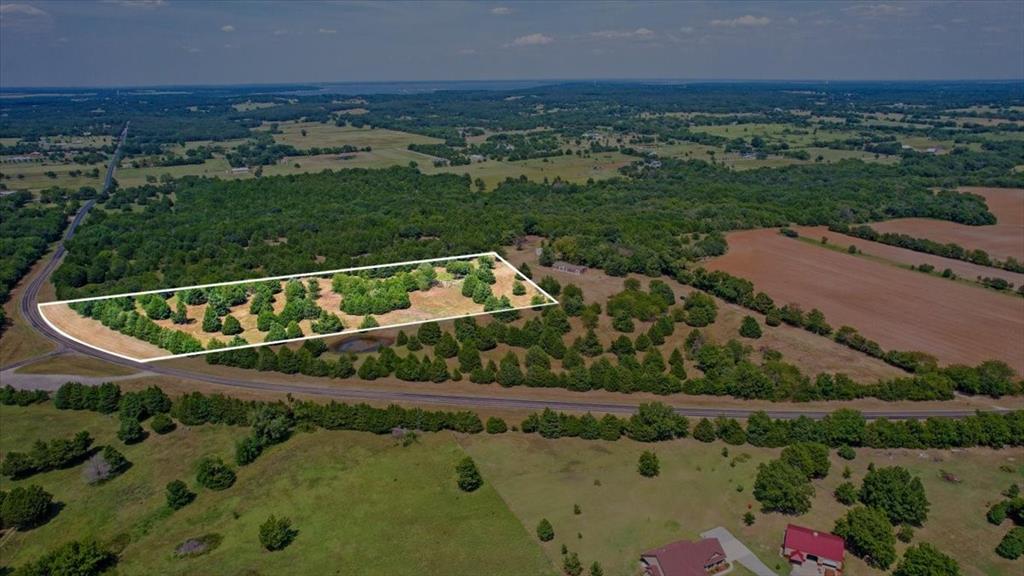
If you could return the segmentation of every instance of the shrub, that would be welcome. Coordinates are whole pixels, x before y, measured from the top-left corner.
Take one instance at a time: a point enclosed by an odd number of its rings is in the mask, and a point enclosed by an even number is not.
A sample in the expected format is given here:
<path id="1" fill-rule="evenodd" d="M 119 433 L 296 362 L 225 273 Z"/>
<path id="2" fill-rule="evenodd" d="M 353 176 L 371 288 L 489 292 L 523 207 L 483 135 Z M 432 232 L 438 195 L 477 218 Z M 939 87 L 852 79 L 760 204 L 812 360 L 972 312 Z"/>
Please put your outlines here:
<path id="1" fill-rule="evenodd" d="M 262 546 L 269 551 L 275 551 L 283 549 L 289 545 L 294 539 L 298 532 L 292 527 L 290 519 L 285 517 L 277 518 L 272 515 L 259 527 L 259 539 Z"/>
<path id="2" fill-rule="evenodd" d="M 150 423 L 150 427 L 155 433 L 163 435 L 173 431 L 176 427 L 176 425 L 172 418 L 166 414 L 161 413 L 154 416 Z"/>
<path id="3" fill-rule="evenodd" d="M 116 563 L 117 559 L 115 554 L 102 548 L 94 541 L 81 542 L 73 541 L 64 544 L 46 554 L 37 560 L 24 565 L 14 572 L 14 576 L 47 576 L 51 575 L 82 576 L 95 576 L 101 574 Z"/>
<path id="4" fill-rule="evenodd" d="M 653 452 L 649 451 L 645 451 L 639 456 L 638 467 L 638 471 L 640 475 L 648 478 L 658 476 L 660 472 L 660 464 L 657 455 Z"/>
<path id="5" fill-rule="evenodd" d="M 837 451 L 837 455 L 841 458 L 848 461 L 856 459 L 856 452 L 851 446 L 845 445 L 840 447 Z"/>
<path id="6" fill-rule="evenodd" d="M 472 458 L 467 456 L 460 461 L 456 468 L 458 478 L 457 482 L 460 489 L 467 492 L 471 492 L 477 489 L 483 484 L 483 480 Z"/>
<path id="7" fill-rule="evenodd" d="M 536 532 L 538 539 L 544 542 L 551 541 L 555 535 L 552 525 L 545 517 L 537 524 Z"/>
<path id="8" fill-rule="evenodd" d="M 693 433 L 694 438 L 702 442 L 709 443 L 714 441 L 716 437 L 714 426 L 708 418 L 702 418 L 695 427 Z"/>
<path id="9" fill-rule="evenodd" d="M 837 501 L 847 506 L 851 506 L 857 502 L 857 490 L 851 482 L 843 482 L 835 489 L 834 494 Z"/>
<path id="10" fill-rule="evenodd" d="M 490 434 L 496 434 L 505 433 L 507 430 L 507 424 L 503 419 L 496 417 L 489 417 L 486 423 L 486 431 Z"/>
<path id="11" fill-rule="evenodd" d="M 186 484 L 180 480 L 175 480 L 170 482 L 166 486 L 166 501 L 168 506 L 173 510 L 177 510 L 182 508 L 192 502 L 195 498 L 196 494 L 188 490 Z"/>
<path id="12" fill-rule="evenodd" d="M 52 495 L 37 485 L 31 485 L 27 487 L 17 486 L 6 494 L 0 507 L 0 523 L 5 527 L 10 527 L 20 530 L 26 530 L 40 525 L 50 517 L 52 510 Z"/>
<path id="13" fill-rule="evenodd" d="M 930 544 L 922 543 L 916 546 L 909 547 L 893 573 L 893 576 L 960 576 L 961 572 L 958 564 L 955 559 L 942 553 Z"/>
<path id="14" fill-rule="evenodd" d="M 897 539 L 902 542 L 908 543 L 912 540 L 914 533 L 913 529 L 910 526 L 904 525 L 897 530 L 896 535 Z"/>
<path id="15" fill-rule="evenodd" d="M 746 338 L 755 339 L 762 337 L 762 330 L 754 317 L 748 315 L 743 318 L 739 331 L 740 335 Z"/>
<path id="16" fill-rule="evenodd" d="M 197 481 L 200 485 L 212 490 L 223 490 L 233 485 L 236 478 L 235 472 L 218 457 L 205 457 L 200 462 L 198 466 L 197 477 Z"/>
<path id="17" fill-rule="evenodd" d="M 145 438 L 146 434 L 138 420 L 130 417 L 121 418 L 121 424 L 116 436 L 126 444 L 134 444 L 140 442 Z"/>
<path id="18" fill-rule="evenodd" d="M 996 553 L 1000 556 L 1011 560 L 1015 560 L 1024 555 L 1024 527 L 1016 526 L 1011 529 L 1002 539 L 996 549 Z"/>

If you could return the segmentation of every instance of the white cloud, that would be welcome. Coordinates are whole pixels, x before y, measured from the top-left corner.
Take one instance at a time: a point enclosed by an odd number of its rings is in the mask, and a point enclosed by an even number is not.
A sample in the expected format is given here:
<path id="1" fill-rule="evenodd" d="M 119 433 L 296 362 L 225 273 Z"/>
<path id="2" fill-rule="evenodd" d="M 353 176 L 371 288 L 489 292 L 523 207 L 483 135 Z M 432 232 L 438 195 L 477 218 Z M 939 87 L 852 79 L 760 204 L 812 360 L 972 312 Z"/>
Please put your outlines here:
<path id="1" fill-rule="evenodd" d="M 606 30 L 591 32 L 590 36 L 603 39 L 651 39 L 656 37 L 656 32 L 647 28 L 638 28 L 634 30 Z"/>
<path id="2" fill-rule="evenodd" d="M 716 19 L 710 22 L 712 26 L 721 27 L 755 27 L 764 26 L 770 23 L 771 19 L 767 17 L 760 17 L 747 14 L 736 18 L 725 20 Z"/>
<path id="3" fill-rule="evenodd" d="M 318 30 L 319 35 L 320 34 L 336 34 L 337 30 L 334 29 L 320 28 Z"/>
<path id="4" fill-rule="evenodd" d="M 889 16 L 894 16 L 904 12 L 905 6 L 886 4 L 868 4 L 860 3 L 844 8 L 843 10 L 865 17 L 873 18 L 877 18 Z"/>
<path id="5" fill-rule="evenodd" d="M 130 8 L 136 8 L 151 9 L 166 5 L 165 0 L 104 0 L 105 3 L 115 4 Z"/>
<path id="6" fill-rule="evenodd" d="M 10 3 L 6 4 L 0 4 L 0 27 L 7 28 L 37 29 L 41 26 L 46 26 L 50 24 L 51 20 L 50 14 L 34 6 L 27 4 Z"/>
<path id="7" fill-rule="evenodd" d="M 540 33 L 534 33 L 527 35 L 518 37 L 511 42 L 512 43 L 505 44 L 505 47 L 520 47 L 544 45 L 554 42 L 554 38 Z"/>
<path id="8" fill-rule="evenodd" d="M 512 9 L 504 6 L 497 6 L 490 10 L 491 14 L 498 15 L 507 15 L 512 13 Z"/>
<path id="9" fill-rule="evenodd" d="M 228 24 L 221 27 L 222 32 L 230 33 L 235 31 L 235 27 L 232 25 Z"/>
<path id="10" fill-rule="evenodd" d="M 679 28 L 679 31 L 685 34 L 690 34 L 694 32 L 695 30 L 693 27 L 689 26 L 683 26 Z"/>

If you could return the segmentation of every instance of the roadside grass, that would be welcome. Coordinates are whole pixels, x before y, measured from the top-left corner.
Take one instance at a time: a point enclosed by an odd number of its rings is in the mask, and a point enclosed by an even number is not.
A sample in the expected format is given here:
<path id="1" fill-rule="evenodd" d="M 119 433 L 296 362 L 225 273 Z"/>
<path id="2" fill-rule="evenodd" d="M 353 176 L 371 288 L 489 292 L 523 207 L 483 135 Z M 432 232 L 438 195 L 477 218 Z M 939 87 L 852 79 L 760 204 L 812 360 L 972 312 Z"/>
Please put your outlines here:
<path id="1" fill-rule="evenodd" d="M 120 376 L 134 374 L 135 370 L 95 358 L 76 354 L 64 354 L 43 359 L 18 368 L 15 372 L 19 374 L 61 374 L 96 377 L 109 376 Z"/>
<path id="2" fill-rule="evenodd" d="M 27 323 L 21 315 L 19 307 L 26 285 L 42 270 L 53 254 L 53 247 L 44 253 L 31 269 L 12 290 L 8 301 L 2 305 L 7 319 L 7 324 L 0 338 L 0 367 L 47 353 L 54 349 L 53 343 L 42 336 Z"/>
<path id="3" fill-rule="evenodd" d="M 531 534 L 542 517 L 553 523 L 556 539 L 542 545 L 554 563 L 559 561 L 561 544 L 578 553 L 585 566 L 598 559 L 609 576 L 634 575 L 640 552 L 677 540 L 697 538 L 702 531 L 721 525 L 730 530 L 769 566 L 784 575 L 788 570 L 778 551 L 786 525 L 791 522 L 830 532 L 845 509 L 832 495 L 846 464 L 854 471 L 852 480 L 859 486 L 870 461 L 879 466 L 902 465 L 921 478 L 931 503 L 931 513 L 923 528 L 917 530 L 913 543 L 926 541 L 958 559 L 965 574 L 1013 574 L 1014 564 L 998 557 L 993 550 L 1009 526 L 991 527 L 985 519 L 988 504 L 1000 500 L 999 492 L 1012 482 L 1022 480 L 1018 452 L 977 449 L 958 451 L 877 450 L 859 449 L 857 459 L 849 463 L 833 456 L 830 476 L 815 483 L 817 493 L 810 513 L 797 517 L 761 513 L 752 493 L 757 465 L 777 456 L 779 450 L 746 446 L 729 447 L 729 457 L 722 457 L 723 443 L 703 444 L 691 439 L 651 445 L 624 440 L 615 443 L 574 439 L 545 440 L 539 437 L 509 434 L 498 437 L 471 436 L 460 441 Z M 642 478 L 635 470 L 640 452 L 653 449 L 660 458 L 661 474 L 653 479 Z M 848 553 L 845 575 L 881 574 Z M 741 520 L 749 505 L 757 519 L 749 528 Z M 943 480 L 943 470 L 955 476 L 959 484 Z M 1002 464 L 1011 464 L 1018 473 L 1000 471 Z M 730 464 L 740 454 L 748 454 L 750 459 Z M 581 515 L 574 515 L 573 504 L 580 504 Z M 898 544 L 900 555 L 906 545 Z"/>
<path id="4" fill-rule="evenodd" d="M 5 563 L 19 565 L 66 541 L 90 537 L 125 544 L 117 570 L 119 574 L 501 574 L 554 574 L 546 558 L 504 504 L 490 481 L 471 495 L 456 488 L 454 465 L 464 454 L 448 433 L 425 434 L 415 443 L 405 448 L 390 437 L 357 432 L 323 431 L 296 434 L 283 445 L 269 449 L 254 463 L 239 470 L 236 484 L 223 492 L 214 492 L 195 486 L 193 465 L 202 455 L 215 454 L 231 462 L 234 442 L 249 433 L 247 429 L 213 425 L 184 427 L 164 436 L 152 434 L 141 444 L 126 447 L 114 438 L 118 418 L 86 412 L 57 411 L 50 404 L 25 408 L 0 406 L 0 420 L 4 423 L 0 446 L 3 451 L 28 449 L 33 440 L 66 437 L 87 428 L 100 445 L 111 442 L 134 464 L 124 475 L 99 486 L 87 486 L 81 478 L 81 467 L 45 473 L 17 482 L 0 480 L 0 489 L 8 490 L 14 485 L 40 484 L 65 506 L 49 523 L 26 533 L 16 533 L 0 546 Z M 294 542 L 282 552 L 268 553 L 258 544 L 258 527 L 270 514 L 289 517 L 299 532 Z M 213 552 L 194 558 L 177 559 L 173 551 L 182 541 L 211 533 L 221 534 L 223 541 Z M 172 514 L 165 506 L 164 485 L 172 479 L 183 479 L 198 496 L 194 503 Z"/>

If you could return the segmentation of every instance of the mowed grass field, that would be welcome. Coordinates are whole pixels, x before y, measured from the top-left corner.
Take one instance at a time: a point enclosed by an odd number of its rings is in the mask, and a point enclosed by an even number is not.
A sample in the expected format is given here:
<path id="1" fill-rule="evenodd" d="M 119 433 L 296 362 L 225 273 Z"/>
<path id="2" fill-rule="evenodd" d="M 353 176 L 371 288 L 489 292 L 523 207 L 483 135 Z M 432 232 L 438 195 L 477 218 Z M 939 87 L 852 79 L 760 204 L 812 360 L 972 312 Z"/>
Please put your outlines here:
<path id="1" fill-rule="evenodd" d="M 152 435 L 139 445 L 125 446 L 115 439 L 117 418 L 88 412 L 57 411 L 49 404 L 25 408 L 0 406 L 0 450 L 27 450 L 34 440 L 68 437 L 85 428 L 102 444 L 113 443 L 134 465 L 120 477 L 98 486 L 88 486 L 81 478 L 81 467 L 39 474 L 16 484 L 41 484 L 64 508 L 46 524 L 31 531 L 7 536 L 0 544 L 0 557 L 5 565 L 19 565 L 66 541 L 93 537 L 105 542 L 126 541 L 117 570 L 118 574 L 246 574 L 436 574 L 440 575 L 503 574 L 554 574 L 547 559 L 489 482 L 472 494 L 463 493 L 456 487 L 454 466 L 465 454 L 450 434 L 424 434 L 417 443 L 405 448 L 389 437 L 353 432 L 298 433 L 283 445 L 272 448 L 252 464 L 239 470 L 236 485 L 219 493 L 196 487 L 193 466 L 198 459 L 211 453 L 232 462 L 235 442 L 248 433 L 247 429 L 210 425 L 179 429 L 165 436 Z M 286 550 L 273 553 L 264 551 L 258 541 L 258 527 L 269 515 L 288 516 L 300 533 Z M 182 541 L 210 533 L 220 534 L 224 541 L 209 554 L 189 559 L 176 558 L 173 551 Z M 172 513 L 165 506 L 164 485 L 173 479 L 184 479 L 199 496 L 190 506 Z M 0 488 L 7 491 L 16 483 L 3 479 Z"/>
<path id="2" fill-rule="evenodd" d="M 67 188 L 75 190 L 83 186 L 91 186 L 99 190 L 106 168 L 105 164 L 93 164 L 87 165 L 39 162 L 12 164 L 0 164 L 0 172 L 7 177 L 2 180 L 10 190 L 40 190 L 56 186 Z M 99 177 L 93 177 L 87 173 L 95 168 L 99 168 Z M 79 170 L 83 173 L 73 176 L 69 173 Z M 55 178 L 48 177 L 47 172 L 55 173 Z"/>
<path id="3" fill-rule="evenodd" d="M 1020 451 L 967 450 L 959 452 L 861 449 L 852 463 L 833 457 L 829 477 L 815 482 L 816 494 L 810 513 L 797 517 L 761 513 L 752 493 L 758 464 L 777 457 L 779 450 L 729 446 L 729 456 L 722 456 L 723 443 L 703 444 L 691 439 L 651 445 L 622 440 L 615 442 L 589 441 L 567 438 L 552 440 L 516 434 L 499 436 L 472 436 L 460 440 L 485 475 L 527 527 L 533 528 L 544 517 L 552 523 L 556 537 L 543 547 L 553 562 L 559 561 L 561 544 L 578 553 L 585 566 L 599 560 L 608 576 L 634 576 L 640 552 L 678 540 L 698 538 L 700 533 L 716 526 L 724 526 L 781 575 L 790 573 L 778 551 L 786 525 L 791 522 L 829 532 L 846 509 L 831 494 L 842 481 L 843 466 L 850 465 L 853 481 L 858 487 L 871 461 L 878 466 L 901 465 L 920 476 L 931 504 L 930 516 L 911 543 L 926 541 L 958 559 L 965 575 L 1012 575 L 1019 565 L 998 557 L 993 550 L 1010 526 L 994 527 L 985 520 L 987 508 L 1011 482 L 1022 480 Z M 635 469 L 641 451 L 655 450 L 662 466 L 659 477 L 642 478 Z M 851 576 L 882 574 L 848 553 L 845 573 Z M 743 525 L 742 516 L 750 508 L 757 518 L 752 527 Z M 956 485 L 941 478 L 944 470 L 960 480 Z M 999 469 L 1006 463 L 1017 471 L 1010 473 Z M 901 543 L 896 547 L 901 555 L 906 546 Z M 573 513 L 577 503 L 582 513 Z"/>

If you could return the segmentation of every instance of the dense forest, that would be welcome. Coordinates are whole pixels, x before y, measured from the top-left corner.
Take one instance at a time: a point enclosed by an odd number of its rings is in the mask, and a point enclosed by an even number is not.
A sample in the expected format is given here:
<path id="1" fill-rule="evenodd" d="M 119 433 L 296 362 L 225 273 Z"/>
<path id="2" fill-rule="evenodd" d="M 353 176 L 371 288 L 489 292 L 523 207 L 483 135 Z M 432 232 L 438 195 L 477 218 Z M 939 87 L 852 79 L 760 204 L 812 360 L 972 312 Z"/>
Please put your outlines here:
<path id="1" fill-rule="evenodd" d="M 194 177 L 116 193 L 106 202 L 120 205 L 119 195 L 131 194 L 145 209 L 125 213 L 96 212 L 69 245 L 69 255 L 54 277 L 60 297 L 96 295 L 398 261 L 492 250 L 530 233 L 549 237 L 558 256 L 571 262 L 601 267 L 614 276 L 636 271 L 652 275 L 672 272 L 680 262 L 723 253 L 727 249 L 720 232 L 736 229 L 801 224 L 855 223 L 894 217 L 932 217 L 972 224 L 990 223 L 993 218 L 980 198 L 951 192 L 933 194 L 923 181 L 907 177 L 897 168 L 851 161 L 831 165 L 739 172 L 697 161 L 668 163 L 660 171 L 583 185 L 508 180 L 490 194 L 473 192 L 469 178 L 452 175 L 426 176 L 411 168 L 341 171 L 227 182 Z"/>
<path id="2" fill-rule="evenodd" d="M 31 204 L 31 193 L 19 192 L 0 197 L 0 304 L 7 302 L 11 290 L 28 271 L 32 265 L 46 250 L 49 244 L 59 238 L 67 223 L 67 208 L 63 205 L 52 207 L 41 207 Z M 0 308 L 0 332 L 6 321 L 3 310 Z"/>

